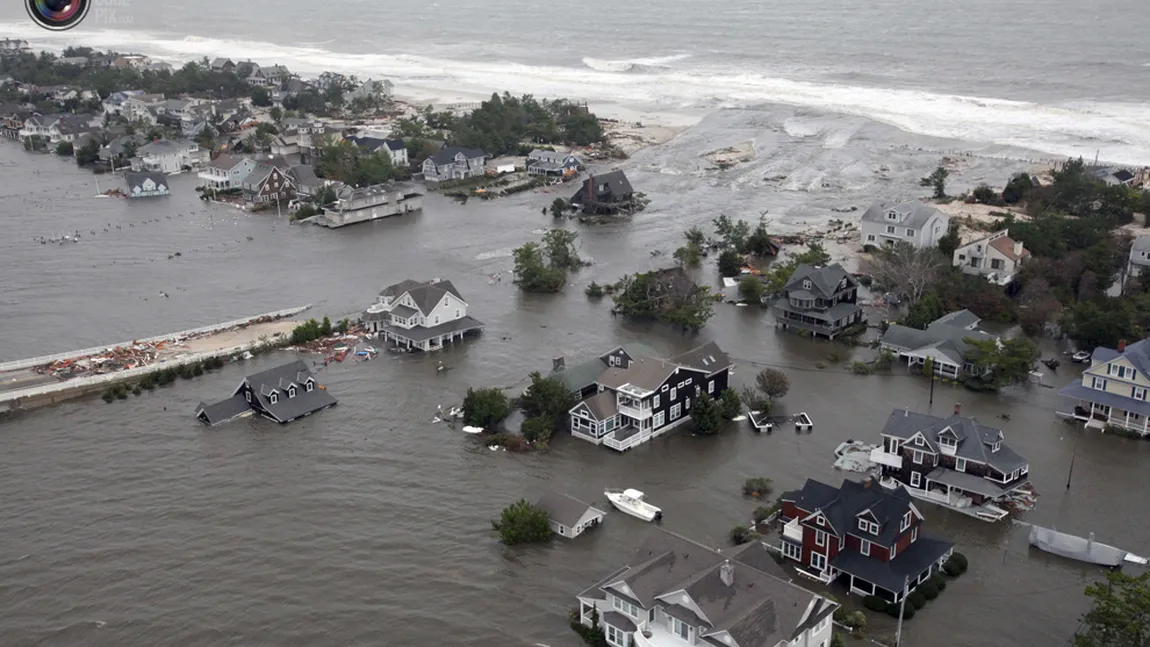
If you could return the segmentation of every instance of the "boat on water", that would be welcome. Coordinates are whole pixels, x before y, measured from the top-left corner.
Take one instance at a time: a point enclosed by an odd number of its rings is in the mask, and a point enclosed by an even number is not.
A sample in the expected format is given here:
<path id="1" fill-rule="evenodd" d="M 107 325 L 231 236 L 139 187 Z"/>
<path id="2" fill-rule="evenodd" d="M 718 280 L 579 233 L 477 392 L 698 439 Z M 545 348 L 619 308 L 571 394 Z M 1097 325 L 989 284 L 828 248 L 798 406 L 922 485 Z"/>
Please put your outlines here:
<path id="1" fill-rule="evenodd" d="M 639 490 L 629 489 L 606 489 L 604 494 L 615 508 L 625 513 L 645 521 L 661 520 L 663 512 L 657 507 L 652 505 L 645 500 L 645 494 Z"/>
<path id="2" fill-rule="evenodd" d="M 462 431 L 469 434 L 478 434 L 484 431 L 484 427 L 470 426 L 463 426 Z"/>
<path id="3" fill-rule="evenodd" d="M 1030 524 L 1029 543 L 1034 547 L 1049 553 L 1070 559 L 1113 568 L 1121 566 L 1124 562 L 1143 565 L 1147 564 L 1148 560 L 1112 546 L 1095 541 L 1093 532 L 1086 538 L 1060 532 L 1056 530 Z"/>

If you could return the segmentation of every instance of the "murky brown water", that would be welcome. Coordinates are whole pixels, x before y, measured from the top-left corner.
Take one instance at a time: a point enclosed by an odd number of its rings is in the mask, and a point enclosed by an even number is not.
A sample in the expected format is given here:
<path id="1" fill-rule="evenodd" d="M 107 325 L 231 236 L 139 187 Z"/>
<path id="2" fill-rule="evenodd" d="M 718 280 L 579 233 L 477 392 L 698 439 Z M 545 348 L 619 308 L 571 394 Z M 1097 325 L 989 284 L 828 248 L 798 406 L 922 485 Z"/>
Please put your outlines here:
<path id="1" fill-rule="evenodd" d="M 671 249 L 683 228 L 704 220 L 700 197 L 615 227 L 581 228 L 583 250 L 598 261 L 562 296 L 522 296 L 508 280 L 489 285 L 488 275 L 510 267 L 509 251 L 552 222 L 538 211 L 552 196 L 528 195 L 497 203 L 457 204 L 431 197 L 422 215 L 337 231 L 289 227 L 284 219 L 204 207 L 191 196 L 192 177 L 174 181 L 177 197 L 156 203 L 93 199 L 92 177 L 52 158 L 30 158 L 13 145 L 0 146 L 0 217 L 3 221 L 0 358 L 14 358 L 170 331 L 309 302 L 331 315 L 358 310 L 385 284 L 410 276 L 451 278 L 489 329 L 480 339 L 435 356 L 405 356 L 332 366 L 322 377 L 341 405 L 283 428 L 256 419 L 207 430 L 190 415 L 197 401 L 222 396 L 243 374 L 282 360 L 271 356 L 109 406 L 97 399 L 26 414 L 0 423 L 0 519 L 0 645 L 269 645 L 577 645 L 565 621 L 575 593 L 619 564 L 651 529 L 617 515 L 585 539 L 520 549 L 504 549 L 491 535 L 488 522 L 508 501 L 552 487 L 594 501 L 609 486 L 642 488 L 666 513 L 666 528 L 718 545 L 754 506 L 737 495 L 743 478 L 766 474 L 782 489 L 798 487 L 807 476 L 835 482 L 831 450 L 847 438 L 874 440 L 892 407 L 927 410 L 927 383 L 902 375 L 856 378 L 841 365 L 815 369 L 830 347 L 776 332 L 765 312 L 724 306 L 697 339 L 616 319 L 581 295 L 581 285 L 647 267 L 651 245 Z M 786 430 L 764 437 L 737 426 L 715 439 L 676 433 L 623 455 L 564 438 L 543 456 L 492 453 L 469 437 L 429 423 L 436 405 L 456 402 L 470 384 L 511 384 L 561 354 L 589 353 L 637 338 L 672 352 L 713 338 L 737 358 L 741 381 L 763 361 L 789 367 L 792 386 L 785 409 L 810 413 L 816 432 L 800 436 Z M 906 626 L 905 645 L 1063 645 L 1085 607 L 1081 589 L 1100 572 L 1030 551 L 1023 527 L 987 524 L 925 505 L 930 531 L 951 537 L 970 558 L 972 570 Z M 994 398 L 939 387 L 932 412 L 945 415 L 960 400 L 964 412 L 1001 425 L 1014 448 L 1029 458 L 1041 501 L 1028 519 L 1150 554 L 1150 525 L 1141 488 L 1150 446 L 1086 433 L 1055 420 L 1056 391 L 1042 388 Z M 30 237 L 80 229 L 82 242 L 65 247 L 34 244 Z M 1070 458 L 1076 455 L 1073 488 L 1065 487 Z M 438 359 L 456 368 L 437 376 Z"/>

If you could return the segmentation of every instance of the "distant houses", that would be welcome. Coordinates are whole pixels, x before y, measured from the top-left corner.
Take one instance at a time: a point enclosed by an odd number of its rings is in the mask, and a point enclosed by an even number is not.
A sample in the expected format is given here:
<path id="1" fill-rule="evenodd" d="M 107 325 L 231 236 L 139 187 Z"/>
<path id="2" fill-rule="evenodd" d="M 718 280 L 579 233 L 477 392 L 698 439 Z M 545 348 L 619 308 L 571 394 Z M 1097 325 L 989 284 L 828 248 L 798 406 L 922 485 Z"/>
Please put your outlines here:
<path id="1" fill-rule="evenodd" d="M 585 180 L 580 188 L 570 199 L 571 204 L 587 215 L 614 215 L 632 213 L 635 208 L 635 192 L 623 171 L 617 170 L 599 175 L 592 175 Z"/>
<path id="2" fill-rule="evenodd" d="M 463 339 L 467 334 L 481 330 L 484 324 L 468 315 L 468 304 L 450 281 L 437 279 L 421 282 L 408 279 L 389 286 L 381 291 L 376 302 L 367 309 L 362 318 L 368 330 L 406 350 L 431 351 L 443 348 L 445 343 Z"/>
<path id="3" fill-rule="evenodd" d="M 860 222 L 861 242 L 864 247 L 869 246 L 878 247 L 903 242 L 917 248 L 937 247 L 939 239 L 949 232 L 949 217 L 930 205 L 920 202 L 908 202 L 889 205 L 881 202 L 874 204 L 865 211 Z"/>
<path id="4" fill-rule="evenodd" d="M 844 332 L 863 322 L 863 311 L 857 301 L 858 283 L 839 263 L 824 267 L 800 264 L 794 271 L 781 296 L 772 305 L 777 326 L 785 330 L 794 329 L 816 336 L 832 340 Z"/>
<path id="5" fill-rule="evenodd" d="M 422 169 L 424 181 L 432 183 L 480 177 L 485 176 L 487 155 L 483 150 L 453 146 L 447 146 L 426 159 L 423 163 Z"/>
<path id="6" fill-rule="evenodd" d="M 166 176 L 157 172 L 127 172 L 124 177 L 128 188 L 127 193 L 129 198 L 142 198 L 168 196 L 170 193 Z"/>
<path id="7" fill-rule="evenodd" d="M 195 410 L 195 417 L 211 427 L 253 412 L 280 424 L 284 424 L 312 414 L 337 404 L 337 400 L 320 385 L 303 360 L 297 360 L 292 362 L 256 373 L 245 378 L 228 399 L 212 404 L 200 403 Z"/>

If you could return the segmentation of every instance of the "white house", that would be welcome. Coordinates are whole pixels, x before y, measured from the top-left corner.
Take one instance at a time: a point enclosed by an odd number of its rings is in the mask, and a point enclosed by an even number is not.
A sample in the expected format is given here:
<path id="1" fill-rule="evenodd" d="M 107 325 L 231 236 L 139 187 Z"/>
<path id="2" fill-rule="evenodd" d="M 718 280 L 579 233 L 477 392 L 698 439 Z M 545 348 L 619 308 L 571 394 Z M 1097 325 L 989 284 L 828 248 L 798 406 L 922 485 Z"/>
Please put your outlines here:
<path id="1" fill-rule="evenodd" d="M 487 156 L 482 150 L 465 148 L 454 146 L 447 146 L 424 161 L 422 169 L 425 181 L 434 182 L 480 177 L 484 175 Z"/>
<path id="2" fill-rule="evenodd" d="M 153 124 L 160 107 L 166 102 L 162 94 L 140 94 L 125 98 L 120 107 L 120 114 L 130 121 L 143 121 Z"/>
<path id="3" fill-rule="evenodd" d="M 202 150 L 197 143 L 184 140 L 159 140 L 140 146 L 137 151 L 137 157 L 132 160 L 133 171 L 153 171 L 165 173 L 176 173 L 187 167 L 196 167 L 201 166 L 209 152 Z"/>
<path id="4" fill-rule="evenodd" d="M 599 525 L 605 516 L 605 512 L 575 498 L 565 494 L 549 491 L 544 494 L 535 505 L 548 513 L 551 528 L 554 533 L 567 538 L 575 538 L 588 529 Z"/>
<path id="5" fill-rule="evenodd" d="M 127 91 L 115 92 L 109 95 L 102 103 L 104 113 L 108 115 L 122 115 L 123 105 L 129 98 L 145 94 L 141 91 L 135 91 Z"/>
<path id="6" fill-rule="evenodd" d="M 890 245 L 900 242 L 906 242 L 917 248 L 936 247 L 940 238 L 946 235 L 949 229 L 949 217 L 933 207 L 920 202 L 908 202 L 890 205 L 876 202 L 863 214 L 860 224 L 862 246 L 876 246 Z"/>
<path id="7" fill-rule="evenodd" d="M 381 290 L 377 302 L 369 307 L 363 316 L 363 321 L 370 331 L 407 349 L 428 351 L 442 349 L 445 342 L 463 338 L 466 333 L 480 330 L 484 324 L 467 315 L 468 305 L 451 282 L 437 278 L 423 283 L 408 279 Z"/>
<path id="8" fill-rule="evenodd" d="M 235 188 L 240 188 L 242 182 L 254 169 L 257 163 L 253 158 L 234 155 L 223 154 L 207 164 L 197 175 L 203 187 L 219 190 Z"/>
<path id="9" fill-rule="evenodd" d="M 588 627 L 597 621 L 611 647 L 685 647 L 693 645 L 713 647 L 828 647 L 833 635 L 833 614 L 840 604 L 798 586 L 775 561 L 760 541 L 723 552 L 662 530 L 644 544 L 627 564 L 578 595 L 577 620 Z"/>
<path id="10" fill-rule="evenodd" d="M 954 251 L 952 264 L 961 269 L 963 273 L 982 276 L 991 282 L 1001 285 L 1007 285 L 1017 272 L 1022 263 L 1030 257 L 1030 252 L 1024 248 L 1023 243 L 1010 239 L 1007 229 L 987 235 L 979 235 L 961 243 Z"/>
<path id="11" fill-rule="evenodd" d="M 1133 241 L 1129 255 L 1127 266 L 1122 280 L 1124 290 L 1130 278 L 1139 278 L 1150 266 L 1150 236 L 1143 235 L 1138 237 Z"/>

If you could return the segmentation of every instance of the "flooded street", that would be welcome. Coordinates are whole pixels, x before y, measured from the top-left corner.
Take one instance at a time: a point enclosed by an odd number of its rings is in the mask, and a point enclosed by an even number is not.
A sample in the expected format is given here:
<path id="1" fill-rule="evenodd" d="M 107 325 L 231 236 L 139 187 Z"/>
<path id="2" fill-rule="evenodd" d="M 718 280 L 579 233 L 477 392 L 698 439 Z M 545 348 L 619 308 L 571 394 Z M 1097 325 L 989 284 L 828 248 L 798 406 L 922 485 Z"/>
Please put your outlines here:
<path id="1" fill-rule="evenodd" d="M 1150 444 L 1085 433 L 1056 419 L 1057 389 L 1033 387 L 994 397 L 939 385 L 929 408 L 929 384 L 897 367 L 892 376 L 853 376 L 846 361 L 814 367 L 839 347 L 776 332 L 766 311 L 722 305 L 698 337 L 611 317 L 608 300 L 589 302 L 581 288 L 659 264 L 650 249 L 674 250 L 684 230 L 721 213 L 752 220 L 766 208 L 781 232 L 892 191 L 906 193 L 939 155 L 907 153 L 891 162 L 885 180 L 874 180 L 873 160 L 891 145 L 865 135 L 843 149 L 773 130 L 775 156 L 725 178 L 703 177 L 694 154 L 732 145 L 707 134 L 733 125 L 705 123 L 664 147 L 644 152 L 623 166 L 653 206 L 629 222 L 595 227 L 579 225 L 581 253 L 595 260 L 559 295 L 521 295 L 510 280 L 511 250 L 555 223 L 540 210 L 559 194 L 524 193 L 502 201 L 458 203 L 428 195 L 423 213 L 339 230 L 289 225 L 287 218 L 206 205 L 197 199 L 194 175 L 174 177 L 171 198 L 148 201 L 97 199 L 94 177 L 68 161 L 32 156 L 5 141 L 0 147 L 1 360 L 16 359 L 185 329 L 308 302 L 315 317 L 359 312 L 385 285 L 407 278 L 450 278 L 487 328 L 481 337 L 442 352 L 332 365 L 320 377 L 340 405 L 282 428 L 253 418 L 209 430 L 191 416 L 197 402 L 225 397 L 244 375 L 285 360 L 277 353 L 109 405 L 96 397 L 0 420 L 0 515 L 6 520 L 0 538 L 0 645 L 195 646 L 438 645 L 453 647 L 582 644 L 566 624 L 575 594 L 621 564 L 652 529 L 615 513 L 590 535 L 545 546 L 508 549 L 497 543 L 488 523 L 507 502 L 552 488 L 601 504 L 603 487 L 637 487 L 665 512 L 665 528 L 722 547 L 731 527 L 747 520 L 755 504 L 738 496 L 744 478 L 768 475 L 781 493 L 811 477 L 837 484 L 832 452 L 843 439 L 875 441 L 894 407 L 946 415 L 961 401 L 962 413 L 1003 429 L 1008 443 L 1027 459 L 1040 500 L 1026 520 L 1104 541 L 1143 555 L 1150 553 L 1150 529 L 1143 491 Z M 458 403 L 469 386 L 517 384 L 532 370 L 548 371 L 555 356 L 578 357 L 638 339 L 670 354 L 713 339 L 736 360 L 738 384 L 767 364 L 785 369 L 792 383 L 784 411 L 810 413 L 815 432 L 756 435 L 744 422 L 711 439 L 678 431 L 623 455 L 560 435 L 541 456 L 490 452 L 473 438 L 430 422 L 437 406 Z M 1083 589 L 1100 571 L 1030 550 L 1024 526 L 988 524 L 921 503 L 929 532 L 949 537 L 970 560 L 970 571 L 906 625 L 905 646 L 1062 645 L 1085 607 Z M 1008 165 L 976 159 L 957 183 L 1005 176 Z M 762 177 L 808 173 L 815 188 L 767 186 Z M 32 238 L 81 232 L 76 244 L 41 245 Z M 1051 381 L 1058 387 L 1074 378 L 1069 363 Z M 713 263 L 699 278 L 717 285 Z M 760 117 L 741 115 L 749 132 Z M 887 131 L 870 123 L 855 133 Z M 436 374 L 440 359 L 455 370 Z"/>

